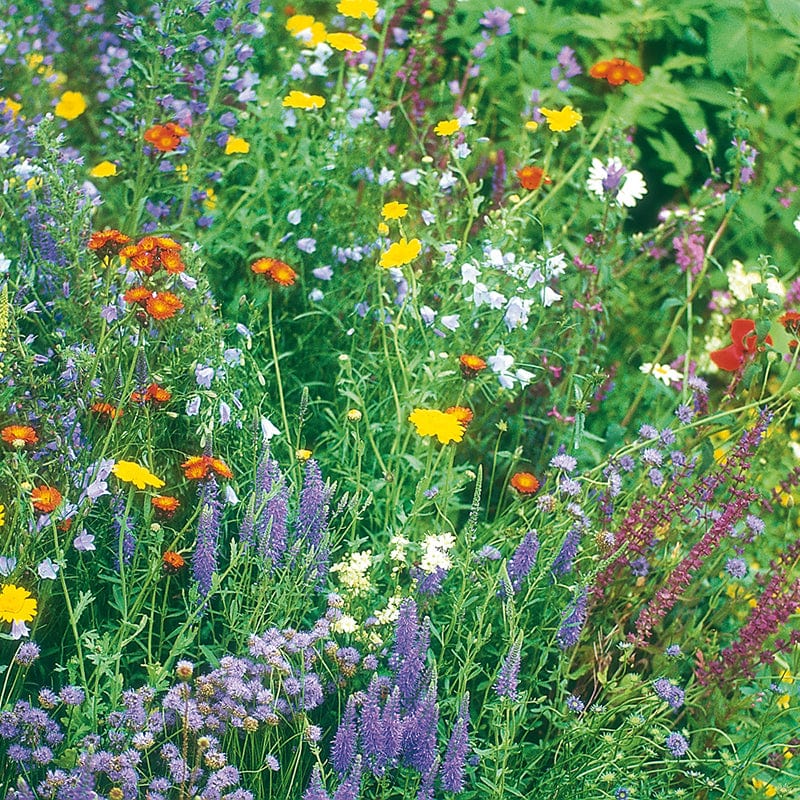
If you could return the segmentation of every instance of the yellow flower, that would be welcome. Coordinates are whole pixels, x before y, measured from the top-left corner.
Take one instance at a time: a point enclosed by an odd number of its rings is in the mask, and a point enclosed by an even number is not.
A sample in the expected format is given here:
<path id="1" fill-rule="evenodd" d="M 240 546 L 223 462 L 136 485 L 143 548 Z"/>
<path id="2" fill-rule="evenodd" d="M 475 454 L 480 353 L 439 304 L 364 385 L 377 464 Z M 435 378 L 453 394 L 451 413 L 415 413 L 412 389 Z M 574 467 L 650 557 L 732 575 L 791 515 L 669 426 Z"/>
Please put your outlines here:
<path id="1" fill-rule="evenodd" d="M 438 122 L 434 129 L 434 133 L 440 136 L 448 136 L 454 133 L 460 129 L 460 123 L 458 119 L 451 119 L 449 120 L 445 120 Z"/>
<path id="2" fill-rule="evenodd" d="M 377 0 L 340 0 L 336 7 L 340 14 L 348 17 L 359 18 L 362 14 L 370 19 L 374 17 L 378 10 L 378 5 Z"/>
<path id="3" fill-rule="evenodd" d="M 73 120 L 85 112 L 87 105 L 83 96 L 80 92 L 66 91 L 61 97 L 55 108 L 54 112 L 56 116 L 69 120 Z"/>
<path id="4" fill-rule="evenodd" d="M 0 113 L 11 111 L 12 116 L 15 120 L 23 105 L 7 97 L 5 98 L 0 98 Z"/>
<path id="5" fill-rule="evenodd" d="M 326 100 L 322 96 L 309 94 L 301 91 L 293 90 L 288 95 L 283 98 L 282 105 L 286 107 L 301 109 L 315 109 L 322 108 L 325 104 Z"/>
<path id="6" fill-rule="evenodd" d="M 784 694 L 778 698 L 776 703 L 779 709 L 784 710 L 788 709 L 791 703 L 791 699 L 789 694 Z"/>
<path id="7" fill-rule="evenodd" d="M 548 126 L 552 131 L 561 132 L 565 132 L 570 130 L 582 120 L 582 115 L 570 106 L 564 106 L 560 111 L 548 109 L 543 107 L 540 110 L 547 120 Z"/>
<path id="8" fill-rule="evenodd" d="M 5 513 L 6 509 L 4 505 L 0 503 L 0 527 L 3 527 L 5 524 Z"/>
<path id="9" fill-rule="evenodd" d="M 385 236 L 389 234 L 390 230 L 388 226 L 384 222 L 380 222 L 377 227 L 378 234 Z"/>
<path id="10" fill-rule="evenodd" d="M 326 29 L 323 23 L 316 21 L 314 17 L 310 15 L 303 15 L 299 14 L 289 17 L 286 24 L 286 28 L 295 38 L 299 38 L 310 47 L 314 47 L 325 40 L 327 33 Z"/>
<path id="11" fill-rule="evenodd" d="M 464 428 L 455 415 L 432 409 L 414 409 L 407 419 L 415 425 L 417 433 L 421 436 L 436 436 L 440 443 L 445 444 L 451 441 L 459 442 L 463 439 Z"/>
<path id="12" fill-rule="evenodd" d="M 295 454 L 297 459 L 304 462 L 309 460 L 312 455 L 312 451 L 309 449 L 301 448 L 297 449 Z"/>
<path id="13" fill-rule="evenodd" d="M 333 33 L 328 34 L 325 40 L 327 44 L 337 50 L 357 53 L 366 50 L 363 41 L 353 34 L 343 32 Z"/>
<path id="14" fill-rule="evenodd" d="M 539 128 L 539 123 L 533 120 L 528 120 L 530 121 L 526 121 L 524 126 L 526 130 L 530 132 L 534 132 Z"/>
<path id="15" fill-rule="evenodd" d="M 396 201 L 392 201 L 383 205 L 381 212 L 382 217 L 387 220 L 391 220 L 400 219 L 406 216 L 408 209 L 408 204 L 400 203 Z"/>
<path id="16" fill-rule="evenodd" d="M 409 263 L 418 256 L 421 250 L 421 242 L 415 238 L 409 241 L 403 238 L 398 242 L 392 244 L 386 252 L 382 254 L 379 262 L 381 267 L 389 268 L 402 266 Z"/>
<path id="17" fill-rule="evenodd" d="M 244 139 L 239 137 L 229 136 L 226 142 L 225 151 L 225 155 L 236 154 L 245 154 L 249 152 L 250 148 L 250 144 Z"/>
<path id="18" fill-rule="evenodd" d="M 0 619 L 6 622 L 29 622 L 37 615 L 37 602 L 25 588 L 9 584 L 3 586 L 0 592 Z"/>
<path id="19" fill-rule="evenodd" d="M 117 166 L 115 163 L 108 161 L 102 161 L 90 170 L 89 174 L 93 177 L 103 178 L 117 175 Z"/>
<path id="20" fill-rule="evenodd" d="M 154 475 L 147 469 L 134 462 L 126 461 L 117 461 L 111 470 L 120 480 L 132 483 L 139 489 L 144 489 L 149 485 L 155 488 L 160 488 L 165 485 L 164 481 Z"/>
<path id="21" fill-rule="evenodd" d="M 206 198 L 203 202 L 204 208 L 211 210 L 215 209 L 217 204 L 217 198 L 215 192 L 213 188 L 210 187 L 206 189 L 205 188 Z"/>

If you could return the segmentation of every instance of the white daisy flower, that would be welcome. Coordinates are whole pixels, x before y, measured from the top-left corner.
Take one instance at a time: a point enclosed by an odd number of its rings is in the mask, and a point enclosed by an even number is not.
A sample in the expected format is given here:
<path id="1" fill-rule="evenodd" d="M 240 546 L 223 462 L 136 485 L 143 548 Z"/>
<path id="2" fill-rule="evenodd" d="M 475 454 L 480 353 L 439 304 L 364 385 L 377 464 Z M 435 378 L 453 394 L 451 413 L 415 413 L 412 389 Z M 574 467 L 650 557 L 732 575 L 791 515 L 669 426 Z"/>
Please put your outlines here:
<path id="1" fill-rule="evenodd" d="M 643 175 L 637 170 L 627 170 L 619 158 L 613 157 L 605 164 L 595 157 L 592 161 L 587 182 L 587 189 L 601 198 L 611 193 L 618 206 L 632 207 L 645 195 L 647 190 Z"/>

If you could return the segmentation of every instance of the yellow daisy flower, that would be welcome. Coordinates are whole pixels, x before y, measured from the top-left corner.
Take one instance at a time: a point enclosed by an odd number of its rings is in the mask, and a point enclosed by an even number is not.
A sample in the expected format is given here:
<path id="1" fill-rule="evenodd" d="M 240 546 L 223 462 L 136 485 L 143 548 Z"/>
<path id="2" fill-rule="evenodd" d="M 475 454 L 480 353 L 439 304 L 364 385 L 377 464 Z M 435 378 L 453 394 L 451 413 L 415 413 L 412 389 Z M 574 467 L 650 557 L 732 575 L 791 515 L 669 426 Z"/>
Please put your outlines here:
<path id="1" fill-rule="evenodd" d="M 134 462 L 126 461 L 118 461 L 112 468 L 112 472 L 121 480 L 126 482 L 133 483 L 138 489 L 143 490 L 149 485 L 155 488 L 160 488 L 164 486 L 165 482 L 153 474 L 146 468 Z"/>
<path id="2" fill-rule="evenodd" d="M 455 415 L 433 409 L 423 409 L 417 408 L 409 415 L 408 420 L 415 425 L 417 433 L 421 436 L 435 436 L 441 444 L 446 444 L 452 441 L 459 442 L 463 439 L 464 428 Z"/>
<path id="3" fill-rule="evenodd" d="M 117 175 L 117 166 L 115 163 L 108 161 L 102 161 L 89 171 L 90 176 L 100 178 L 109 177 Z"/>
<path id="4" fill-rule="evenodd" d="M 582 115 L 570 106 L 565 106 L 560 110 L 553 110 L 542 107 L 540 110 L 542 114 L 546 119 L 550 130 L 558 132 L 565 132 L 570 130 L 578 124 L 582 119 Z"/>
<path id="5" fill-rule="evenodd" d="M 358 53 L 366 49 L 363 41 L 356 36 L 345 32 L 329 33 L 324 41 L 336 50 Z"/>
<path id="6" fill-rule="evenodd" d="M 309 94 L 298 90 L 293 90 L 288 95 L 283 98 L 282 105 L 286 107 L 309 110 L 322 108 L 326 102 L 322 96 Z"/>
<path id="7" fill-rule="evenodd" d="M 66 91 L 61 97 L 54 110 L 54 114 L 59 117 L 69 120 L 73 120 L 85 112 L 87 105 L 85 99 L 80 92 Z"/>
<path id="8" fill-rule="evenodd" d="M 405 217 L 408 211 L 408 204 L 400 203 L 396 201 L 392 201 L 383 205 L 381 212 L 381 216 L 386 220 L 395 220 Z"/>
<path id="9" fill-rule="evenodd" d="M 245 154 L 249 152 L 250 148 L 250 144 L 243 138 L 233 136 L 229 136 L 226 142 L 225 149 L 225 155 L 236 154 Z"/>
<path id="10" fill-rule="evenodd" d="M 344 16 L 354 18 L 358 18 L 363 15 L 371 19 L 375 16 L 378 10 L 378 5 L 377 0 L 340 0 L 336 7 L 338 12 Z"/>
<path id="11" fill-rule="evenodd" d="M 448 120 L 439 121 L 434 128 L 434 134 L 441 136 L 448 136 L 458 131 L 461 127 L 458 119 L 452 119 Z"/>
<path id="12" fill-rule="evenodd" d="M 381 267 L 389 268 L 402 266 L 409 263 L 421 253 L 421 242 L 415 238 L 409 241 L 402 237 L 399 242 L 393 243 L 386 252 L 382 254 L 379 262 Z"/>

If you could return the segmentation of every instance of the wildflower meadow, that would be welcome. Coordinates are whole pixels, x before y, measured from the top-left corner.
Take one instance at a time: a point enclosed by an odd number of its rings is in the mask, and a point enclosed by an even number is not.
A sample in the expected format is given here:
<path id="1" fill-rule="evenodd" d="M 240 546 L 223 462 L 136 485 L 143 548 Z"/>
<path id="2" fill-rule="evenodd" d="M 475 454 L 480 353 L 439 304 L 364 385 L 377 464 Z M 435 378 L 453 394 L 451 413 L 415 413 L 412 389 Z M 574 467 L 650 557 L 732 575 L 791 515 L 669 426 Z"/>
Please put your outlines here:
<path id="1" fill-rule="evenodd" d="M 800 8 L 796 0 L 318 0 L 282 5 L 255 0 L 0 0 L 0 797 L 16 800 L 621 800 L 800 798 L 800 133 Z"/>

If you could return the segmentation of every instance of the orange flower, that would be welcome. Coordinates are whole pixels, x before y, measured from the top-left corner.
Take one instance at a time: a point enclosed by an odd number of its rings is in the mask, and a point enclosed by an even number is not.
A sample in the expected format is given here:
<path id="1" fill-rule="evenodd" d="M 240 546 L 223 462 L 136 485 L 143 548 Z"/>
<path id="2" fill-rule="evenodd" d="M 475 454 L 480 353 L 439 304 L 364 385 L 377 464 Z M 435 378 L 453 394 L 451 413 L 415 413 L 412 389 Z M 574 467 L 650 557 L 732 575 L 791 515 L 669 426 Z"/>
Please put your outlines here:
<path id="1" fill-rule="evenodd" d="M 162 557 L 162 562 L 165 572 L 174 574 L 185 566 L 185 560 L 179 553 L 172 551 L 165 551 Z"/>
<path id="2" fill-rule="evenodd" d="M 108 403 L 98 401 L 91 405 L 91 410 L 100 415 L 113 419 L 122 416 L 124 412 L 123 409 L 115 407 Z"/>
<path id="3" fill-rule="evenodd" d="M 146 130 L 144 134 L 144 140 L 151 144 L 158 150 L 162 152 L 167 152 L 174 151 L 180 144 L 182 138 L 188 136 L 188 131 L 174 123 L 171 122 L 164 125 L 155 125 Z"/>
<path id="4" fill-rule="evenodd" d="M 229 478 L 233 477 L 231 470 L 224 462 L 217 458 L 206 455 L 189 457 L 186 462 L 181 465 L 187 479 L 198 480 L 206 478 L 211 470 L 222 477 Z"/>
<path id="5" fill-rule="evenodd" d="M 167 237 L 156 237 L 148 236 L 141 239 L 137 244 L 124 247 L 120 252 L 121 256 L 130 259 L 132 269 L 151 275 L 153 271 L 162 268 L 171 273 L 180 273 L 186 269 L 180 255 L 181 245 Z"/>
<path id="6" fill-rule="evenodd" d="M 30 426 L 14 425 L 10 425 L 3 428 L 0 434 L 1 439 L 16 449 L 24 448 L 25 446 L 34 444 L 38 441 L 38 437 L 34 429 Z"/>
<path id="7" fill-rule="evenodd" d="M 533 190 L 538 189 L 543 182 L 549 184 L 553 181 L 547 176 L 546 176 L 543 169 L 537 166 L 526 166 L 515 171 L 522 187 L 528 190 Z"/>
<path id="8" fill-rule="evenodd" d="M 108 229 L 106 230 L 92 233 L 88 243 L 88 249 L 96 252 L 99 258 L 104 259 L 114 255 L 118 255 L 121 249 L 131 241 L 130 237 L 114 229 Z"/>
<path id="9" fill-rule="evenodd" d="M 449 414 L 455 417 L 465 430 L 474 417 L 472 410 L 466 407 L 457 406 L 446 408 L 445 413 Z"/>
<path id="10" fill-rule="evenodd" d="M 184 307 L 182 301 L 176 296 L 169 292 L 160 292 L 151 297 L 146 301 L 145 306 L 147 313 L 156 320 L 163 320 L 168 319 L 174 316 L 176 312 Z"/>
<path id="11" fill-rule="evenodd" d="M 170 400 L 172 396 L 170 391 L 160 386 L 156 383 L 151 383 L 143 393 L 135 391 L 131 393 L 131 398 L 132 402 L 141 403 L 151 401 L 155 403 L 165 403 Z"/>
<path id="12" fill-rule="evenodd" d="M 511 486 L 521 494 L 534 494 L 538 489 L 540 485 L 538 480 L 533 474 L 526 472 L 517 472 L 512 477 L 510 481 Z"/>
<path id="13" fill-rule="evenodd" d="M 487 368 L 487 362 L 478 356 L 471 354 L 463 354 L 458 358 L 463 379 L 468 380 L 474 378 L 478 373 Z"/>
<path id="14" fill-rule="evenodd" d="M 284 286 L 290 286 L 294 284 L 297 274 L 293 268 L 284 262 L 278 259 L 266 257 L 267 258 L 260 258 L 251 265 L 251 271 L 257 274 L 263 274 L 278 284 Z"/>
<path id="15" fill-rule="evenodd" d="M 180 505 L 180 503 L 178 499 L 172 496 L 164 496 L 158 495 L 151 498 L 151 505 L 157 510 L 170 517 L 176 512 Z"/>
<path id="16" fill-rule="evenodd" d="M 31 499 L 34 508 L 44 513 L 52 513 L 61 503 L 63 499 L 61 494 L 56 488 L 44 485 L 33 488 L 31 495 Z"/>
<path id="17" fill-rule="evenodd" d="M 152 298 L 153 292 L 144 286 L 134 286 L 127 290 L 123 295 L 123 300 L 128 303 L 135 304 L 144 305 L 148 299 Z"/>
<path id="18" fill-rule="evenodd" d="M 605 79 L 611 86 L 618 86 L 627 83 L 637 85 L 643 82 L 644 78 L 644 73 L 640 68 L 629 62 L 620 58 L 601 61 L 592 66 L 589 71 L 589 75 L 594 78 Z"/>
<path id="19" fill-rule="evenodd" d="M 797 335 L 800 331 L 800 313 L 793 311 L 788 311 L 779 317 L 779 322 L 789 334 Z"/>

